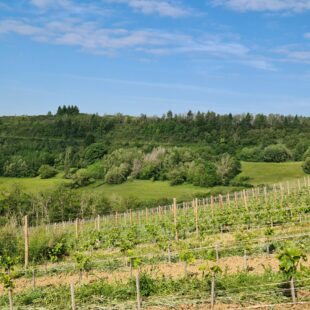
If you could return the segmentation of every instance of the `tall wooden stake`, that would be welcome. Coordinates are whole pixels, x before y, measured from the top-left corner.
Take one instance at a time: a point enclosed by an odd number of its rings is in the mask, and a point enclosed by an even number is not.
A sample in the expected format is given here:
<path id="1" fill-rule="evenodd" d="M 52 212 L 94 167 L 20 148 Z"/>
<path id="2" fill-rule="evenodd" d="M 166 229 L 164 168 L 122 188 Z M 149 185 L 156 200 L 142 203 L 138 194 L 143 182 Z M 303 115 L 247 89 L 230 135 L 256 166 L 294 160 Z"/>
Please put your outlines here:
<path id="1" fill-rule="evenodd" d="M 34 268 L 32 271 L 32 284 L 34 290 L 36 287 L 36 273 Z"/>
<path id="2" fill-rule="evenodd" d="M 175 234 L 175 240 L 178 241 L 178 237 L 177 222 L 177 205 L 176 198 L 174 198 L 173 201 L 173 214 L 174 218 Z"/>
<path id="3" fill-rule="evenodd" d="M 27 214 L 24 218 L 24 233 L 25 249 L 25 253 L 24 266 L 26 270 L 28 268 L 29 260 L 29 234 L 28 221 L 28 217 Z"/>
<path id="4" fill-rule="evenodd" d="M 140 285 L 139 272 L 137 272 L 136 277 L 136 283 L 137 299 L 137 310 L 141 310 L 141 305 L 140 290 Z"/>
<path id="5" fill-rule="evenodd" d="M 76 241 L 79 237 L 79 219 L 77 218 L 75 222 L 75 235 Z"/>
<path id="6" fill-rule="evenodd" d="M 13 301 L 12 292 L 12 288 L 8 288 L 8 292 L 9 302 L 9 309 L 12 310 L 13 310 Z"/>
<path id="7" fill-rule="evenodd" d="M 75 295 L 74 288 L 74 284 L 72 281 L 70 284 L 71 301 L 72 310 L 76 310 L 75 301 Z"/>
<path id="8" fill-rule="evenodd" d="M 196 234 L 198 238 L 199 235 L 199 230 L 198 215 L 198 199 L 196 198 L 194 202 L 195 207 L 194 211 L 195 209 L 195 218 Z"/>
<path id="9" fill-rule="evenodd" d="M 211 307 L 213 308 L 215 304 L 215 273 L 213 270 L 212 275 L 211 290 Z"/>
<path id="10" fill-rule="evenodd" d="M 290 283 L 290 289 L 291 293 L 292 301 L 295 305 L 296 302 L 296 296 L 295 291 L 294 280 L 295 279 L 291 278 Z"/>
<path id="11" fill-rule="evenodd" d="M 100 231 L 100 215 L 98 215 L 97 218 L 97 231 Z"/>

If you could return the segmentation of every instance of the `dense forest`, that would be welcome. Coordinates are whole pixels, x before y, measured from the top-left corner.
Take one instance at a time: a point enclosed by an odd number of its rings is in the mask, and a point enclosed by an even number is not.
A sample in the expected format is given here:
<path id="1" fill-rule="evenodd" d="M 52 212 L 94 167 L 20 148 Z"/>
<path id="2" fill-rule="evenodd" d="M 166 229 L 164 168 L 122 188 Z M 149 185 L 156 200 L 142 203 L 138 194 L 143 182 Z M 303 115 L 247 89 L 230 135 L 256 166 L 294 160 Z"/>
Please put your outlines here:
<path id="1" fill-rule="evenodd" d="M 292 160 L 301 161 L 310 155 L 310 118 L 298 116 L 266 115 L 259 114 L 255 115 L 248 114 L 240 115 L 220 115 L 213 112 L 203 113 L 199 112 L 194 114 L 190 111 L 183 115 L 174 114 L 170 111 L 161 117 L 148 117 L 144 115 L 137 117 L 119 114 L 100 116 L 96 114 L 90 115 L 80 113 L 78 107 L 74 106 L 59 107 L 56 114 L 49 113 L 43 116 L 8 116 L 0 117 L 0 175 L 22 177 L 39 175 L 43 165 L 63 170 L 74 168 L 83 168 L 120 149 L 139 149 L 145 154 L 165 153 L 172 153 L 171 148 L 178 147 L 177 153 L 182 153 L 180 148 L 187 148 L 191 158 L 178 160 L 176 164 L 207 158 L 213 161 L 226 154 L 238 159 L 248 161 L 263 161 L 278 162 Z M 133 165 L 134 157 L 142 157 L 138 150 L 129 164 Z"/>

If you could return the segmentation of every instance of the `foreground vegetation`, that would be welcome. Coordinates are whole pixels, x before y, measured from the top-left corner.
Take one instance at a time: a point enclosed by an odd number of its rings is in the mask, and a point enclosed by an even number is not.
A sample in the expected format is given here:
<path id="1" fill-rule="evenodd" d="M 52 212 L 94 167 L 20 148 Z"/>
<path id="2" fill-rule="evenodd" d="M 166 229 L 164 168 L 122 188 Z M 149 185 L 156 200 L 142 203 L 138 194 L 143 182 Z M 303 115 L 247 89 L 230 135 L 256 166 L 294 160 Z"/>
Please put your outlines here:
<path id="1" fill-rule="evenodd" d="M 132 275 L 140 272 L 140 288 L 144 306 L 158 305 L 159 300 L 162 305 L 186 303 L 209 303 L 211 296 L 212 274 L 216 275 L 217 302 L 230 305 L 246 305 L 260 303 L 286 303 L 292 300 L 290 281 L 294 278 L 296 293 L 299 301 L 309 302 L 309 265 L 302 262 L 310 251 L 309 226 L 310 201 L 309 196 L 309 180 L 305 179 L 293 184 L 278 185 L 274 188 L 256 188 L 230 195 L 199 199 L 186 203 L 176 204 L 147 211 L 128 212 L 115 214 L 89 221 L 34 227 L 30 229 L 29 258 L 32 265 L 36 270 L 37 286 L 31 288 L 31 269 L 24 271 L 22 267 L 24 244 L 22 230 L 15 227 L 13 221 L 1 229 L 0 245 L 2 262 L 7 261 L 9 256 L 12 262 L 11 281 L 16 284 L 16 295 L 13 300 L 18 305 L 30 308 L 40 307 L 55 309 L 60 306 L 65 309 L 69 308 L 70 293 L 68 283 L 74 281 L 76 285 L 76 301 L 80 307 L 108 309 L 112 307 L 119 309 L 125 306 L 130 309 L 135 307 L 136 289 Z M 1 307 L 7 306 L 7 295 L 0 298 Z"/>
<path id="2" fill-rule="evenodd" d="M 278 164 L 268 163 L 250 163 L 242 162 L 242 174 L 237 176 L 234 182 L 235 186 L 219 186 L 207 188 L 186 184 L 171 186 L 168 181 L 133 180 L 119 185 L 110 185 L 99 180 L 82 188 L 74 189 L 67 185 L 72 181 L 63 179 L 63 175 L 58 175 L 50 179 L 32 178 L 0 178 L 0 223 L 5 224 L 8 216 L 20 223 L 24 215 L 28 214 L 31 223 L 45 222 L 44 223 L 64 221 L 78 217 L 86 218 L 118 211 L 142 209 L 170 203 L 173 198 L 184 201 L 196 198 L 233 192 L 255 184 L 271 184 L 279 180 L 285 182 L 293 179 L 298 176 L 305 176 L 299 163 L 282 163 Z M 246 178 L 246 183 L 239 181 Z"/>

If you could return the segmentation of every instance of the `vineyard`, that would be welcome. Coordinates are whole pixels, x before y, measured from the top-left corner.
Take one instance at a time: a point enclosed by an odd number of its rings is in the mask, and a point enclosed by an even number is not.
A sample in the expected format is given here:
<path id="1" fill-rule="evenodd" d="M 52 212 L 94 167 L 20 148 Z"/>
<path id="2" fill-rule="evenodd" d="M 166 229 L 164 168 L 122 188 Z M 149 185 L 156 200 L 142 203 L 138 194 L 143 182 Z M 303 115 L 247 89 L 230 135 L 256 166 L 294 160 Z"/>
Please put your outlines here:
<path id="1" fill-rule="evenodd" d="M 91 219 L 76 219 L 72 221 L 29 227 L 27 215 L 22 228 L 13 221 L 0 229 L 0 262 L 1 268 L 0 309 L 210 309 L 282 309 L 293 306 L 302 309 L 310 308 L 310 266 L 307 259 L 310 255 L 310 178 L 246 190 L 238 192 L 178 203 L 175 199 L 171 205 L 148 209 L 117 213 Z"/>

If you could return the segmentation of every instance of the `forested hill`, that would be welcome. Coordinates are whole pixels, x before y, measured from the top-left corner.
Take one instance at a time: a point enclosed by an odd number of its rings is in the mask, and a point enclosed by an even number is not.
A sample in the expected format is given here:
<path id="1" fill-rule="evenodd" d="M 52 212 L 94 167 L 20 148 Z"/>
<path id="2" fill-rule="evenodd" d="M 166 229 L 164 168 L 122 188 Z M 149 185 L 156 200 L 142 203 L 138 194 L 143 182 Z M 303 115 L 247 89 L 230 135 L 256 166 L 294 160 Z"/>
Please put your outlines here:
<path id="1" fill-rule="evenodd" d="M 271 115 L 266 116 L 261 114 L 255 115 L 248 114 L 240 115 L 221 115 L 211 112 L 194 114 L 190 112 L 184 115 L 176 115 L 170 112 L 161 117 L 148 117 L 143 114 L 139 117 L 127 116 L 119 114 L 111 116 L 107 115 L 103 116 L 82 114 L 76 109 L 63 111 L 60 107 L 56 115 L 34 116 L 8 116 L 0 117 L 0 168 L 12 156 L 21 156 L 35 170 L 43 164 L 54 164 L 67 147 L 71 146 L 76 157 L 90 144 L 101 142 L 105 144 L 108 150 L 115 149 L 119 147 L 135 146 L 190 145 L 200 147 L 208 147 L 213 155 L 225 153 L 236 154 L 245 147 L 257 146 L 263 148 L 272 144 L 284 144 L 292 153 L 293 160 L 300 160 L 310 144 L 310 117 Z"/>

